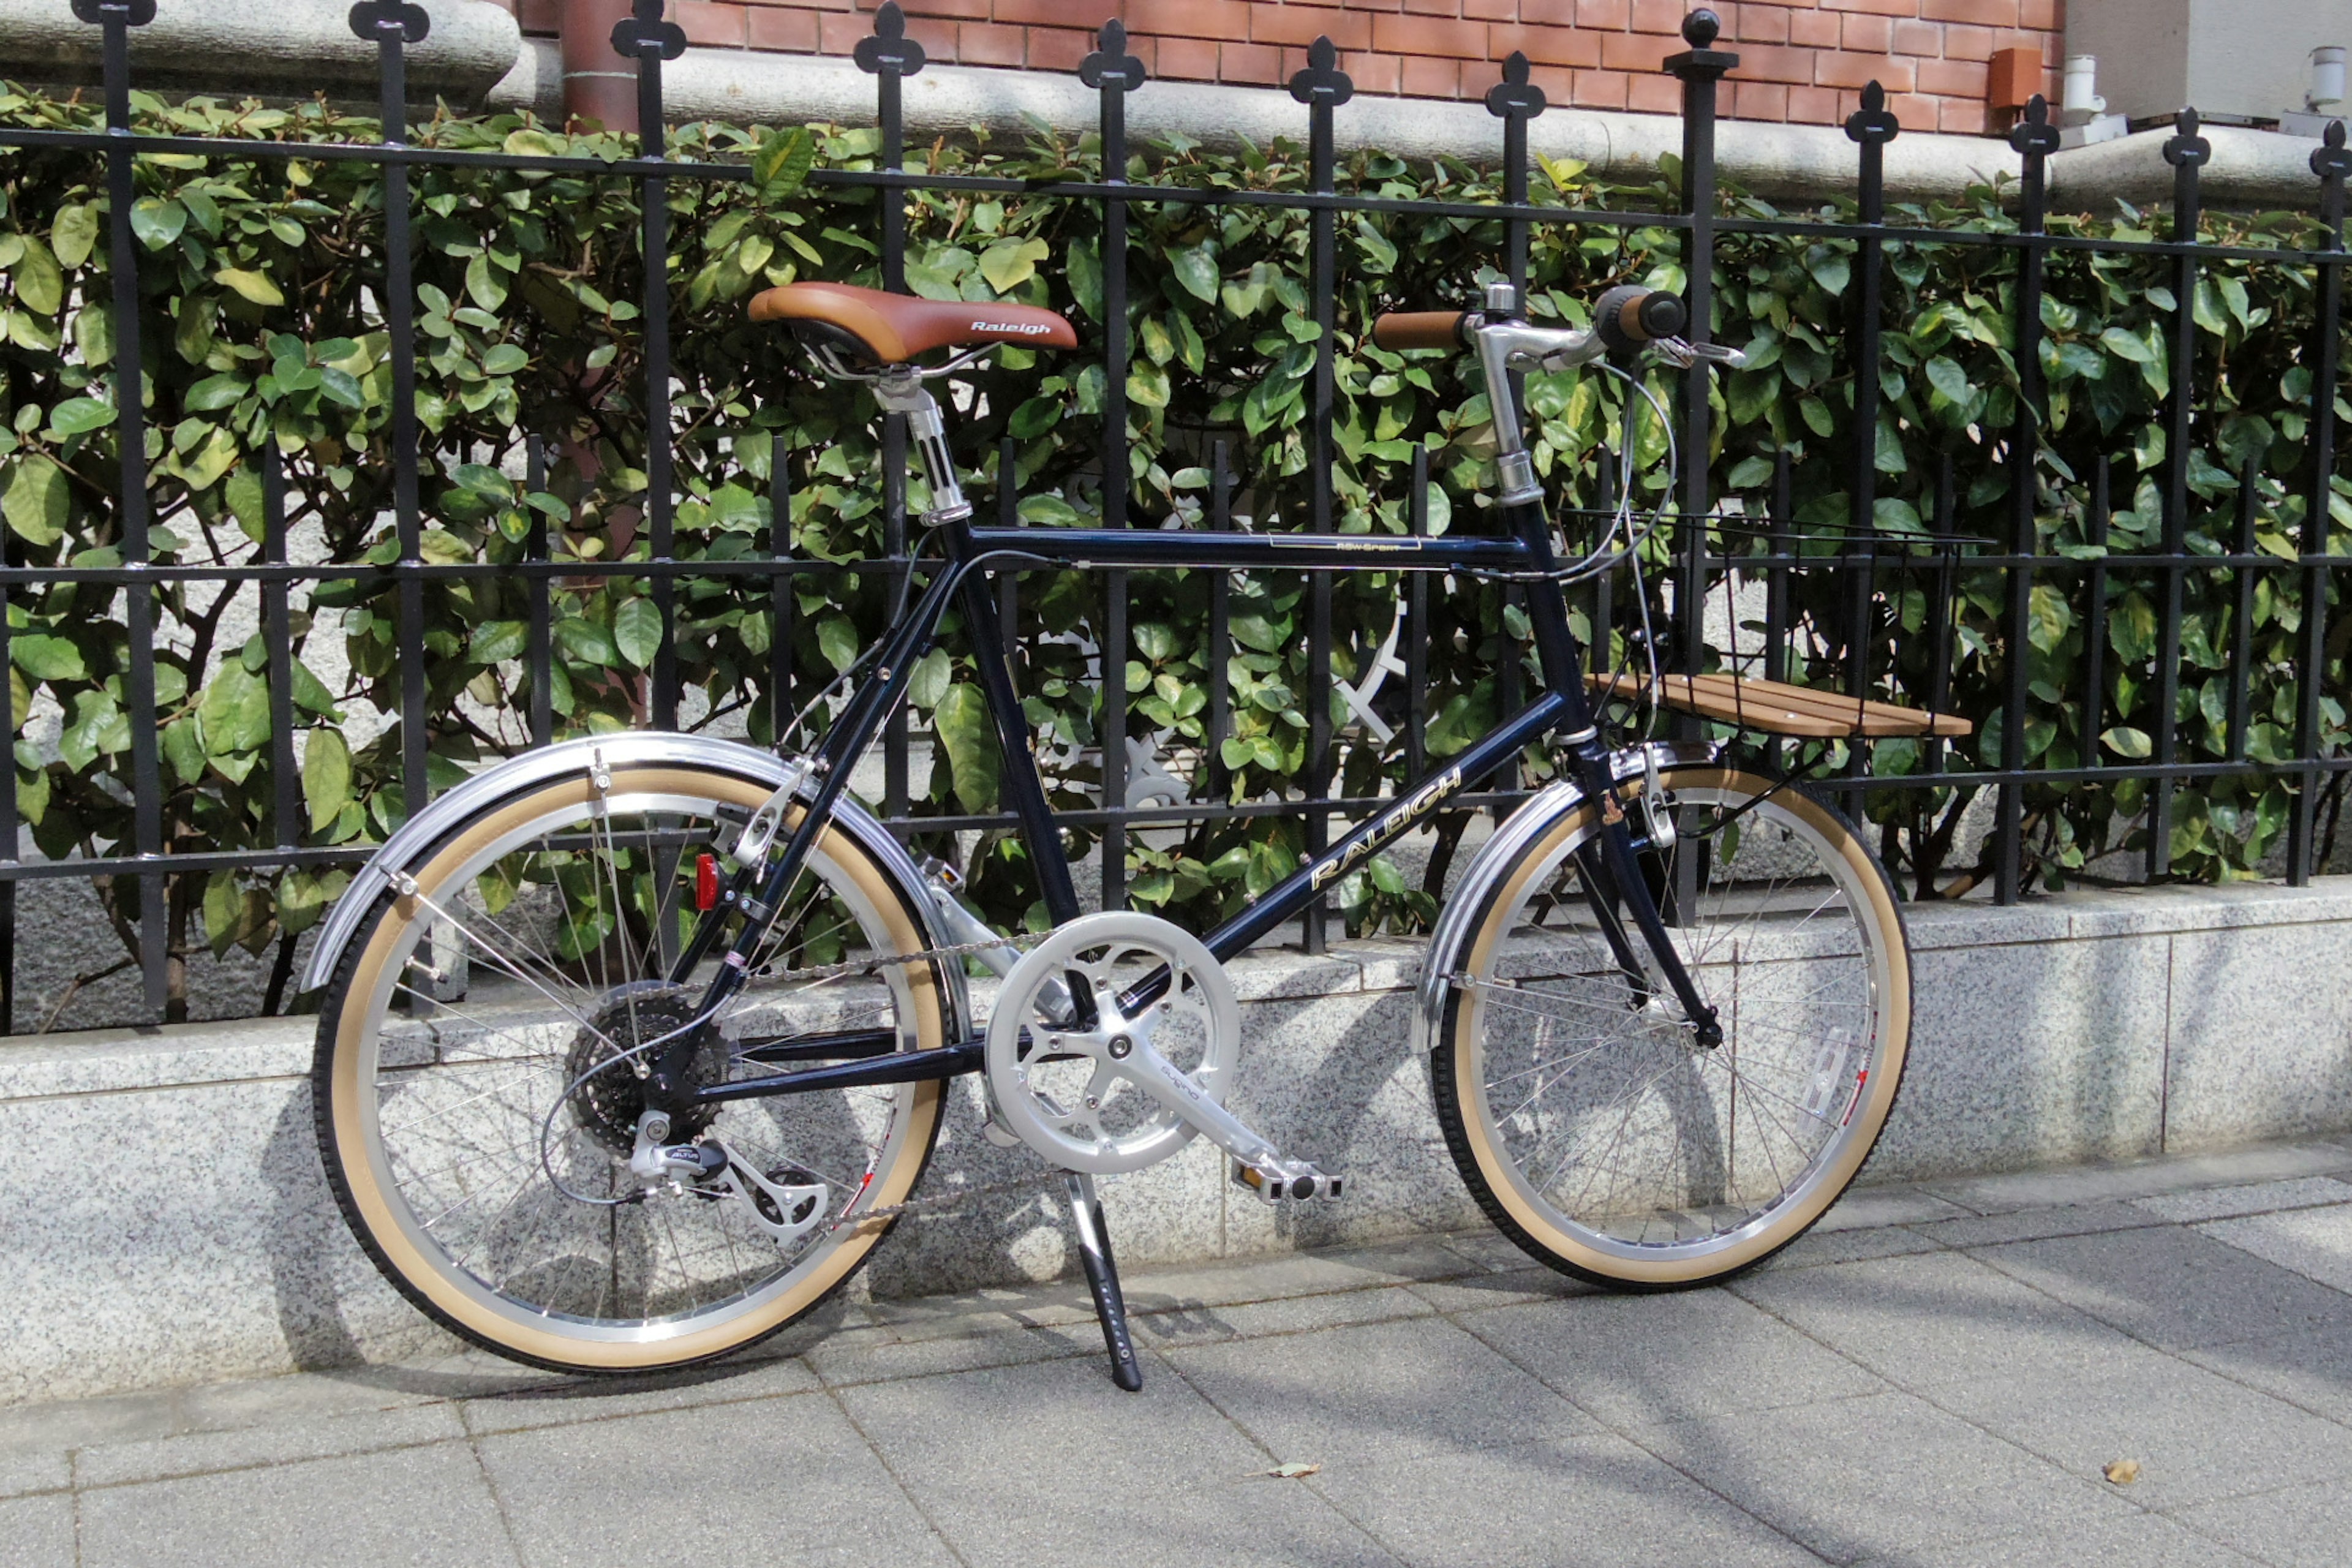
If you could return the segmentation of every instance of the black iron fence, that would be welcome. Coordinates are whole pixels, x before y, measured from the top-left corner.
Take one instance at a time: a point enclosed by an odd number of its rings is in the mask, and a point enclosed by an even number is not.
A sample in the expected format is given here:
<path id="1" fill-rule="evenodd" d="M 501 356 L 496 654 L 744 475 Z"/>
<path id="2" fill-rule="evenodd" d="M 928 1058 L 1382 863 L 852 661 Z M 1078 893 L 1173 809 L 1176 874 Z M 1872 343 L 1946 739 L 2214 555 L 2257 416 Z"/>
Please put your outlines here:
<path id="1" fill-rule="evenodd" d="M 1304 190 L 1220 189 L 1129 182 L 1125 100 L 1146 78 L 1114 22 L 1078 74 L 1099 96 L 1100 178 L 1040 182 L 907 169 L 900 85 L 926 62 L 887 4 L 856 59 L 876 79 L 878 150 L 873 169 L 817 168 L 812 184 L 877 191 L 874 241 L 885 286 L 907 288 L 907 191 L 1087 203 L 1101 222 L 1101 472 L 1129 472 L 1129 216 L 1135 203 L 1276 206 L 1307 214 L 1313 366 L 1307 377 L 1304 523 L 1328 532 L 1340 521 L 1332 483 L 1340 224 L 1364 214 L 1502 222 L 1502 271 L 1525 286 L 1531 236 L 1551 226 L 1663 236 L 1676 247 L 1698 341 L 1716 318 L 1726 243 L 1777 236 L 1838 247 L 1851 269 L 1843 331 L 1851 379 L 1850 439 L 1828 440 L 1846 511 L 1831 528 L 1800 526 L 1786 443 L 1745 525 L 1724 522 L 1709 445 L 1721 427 L 1705 371 L 1685 376 L 1675 414 L 1683 462 L 1661 645 L 1692 674 L 1728 657 L 1707 637 L 1709 589 L 1759 584 L 1760 605 L 1731 597 L 1731 641 L 1752 620 L 1756 673 L 1790 677 L 1794 641 L 1830 629 L 1846 689 L 1948 708 L 1962 601 L 1991 595 L 2005 647 L 2003 712 L 2025 714 L 2036 679 L 2037 592 L 2062 581 L 2086 606 L 2076 641 L 2084 736 L 2099 736 L 2117 662 L 2108 652 L 2112 586 L 2129 577 L 2155 592 L 2155 711 L 2179 710 L 2185 593 L 2216 591 L 2236 605 L 2225 755 L 2186 761 L 2176 724 L 2155 723 L 2146 756 L 2039 755 L 2028 723 L 2009 721 L 1984 766 L 1930 743 L 1889 773 L 1860 745 L 1820 753 L 1853 801 L 1891 791 L 1993 791 L 1990 881 L 2000 900 L 2017 899 L 2025 877 L 2029 789 L 2134 780 L 2146 791 L 2145 873 L 2169 870 L 2172 801 L 2184 782 L 2263 776 L 2293 784 L 2283 866 L 2297 883 L 2314 872 L 2323 801 L 2348 768 L 2330 737 L 2330 596 L 2351 556 L 2334 552 L 2345 178 L 2352 162 L 2336 133 L 2312 159 L 2318 223 L 2302 247 L 2199 244 L 2200 171 L 2210 151 L 2187 112 L 2164 153 L 2177 173 L 2168 239 L 2052 233 L 2044 215 L 2046 163 L 2060 142 L 2039 106 L 2009 136 L 2024 166 L 2011 223 L 1888 223 L 1882 154 L 1900 129 L 1874 86 L 1845 127 L 1858 152 L 1852 219 L 1832 222 L 1726 206 L 1716 172 L 1717 84 L 1738 64 L 1699 12 L 1664 68 L 1685 89 L 1677 210 L 1639 212 L 1549 205 L 1530 199 L 1528 128 L 1547 105 L 1517 57 L 1485 101 L 1497 122 L 1503 203 L 1403 198 L 1339 190 L 1334 124 L 1353 94 L 1326 40 L 1290 83 L 1307 138 Z M 134 228 L 137 161 L 156 157 L 371 161 L 383 169 L 383 319 L 391 372 L 392 560 L 289 563 L 289 501 L 274 446 L 259 453 L 264 522 L 256 556 L 229 565 L 156 559 L 147 509 L 152 458 L 140 397 L 116 396 L 115 559 L 0 567 L 0 597 L 22 606 L 68 589 L 101 595 L 130 633 L 121 691 L 133 832 L 110 854 L 52 860 L 20 855 L 17 772 L 0 768 L 0 947 L 13 973 L 17 886 L 39 878 L 134 880 L 141 969 L 151 1010 L 165 1004 L 167 878 L 234 868 L 315 868 L 362 859 L 364 845 L 309 843 L 299 780 L 289 593 L 340 583 L 388 586 L 396 626 L 401 797 L 412 810 L 430 793 L 426 586 L 516 574 L 527 584 L 528 733 L 533 744 L 551 740 L 551 598 L 559 581 L 643 580 L 659 626 L 644 687 L 646 722 L 679 722 L 678 592 L 693 579 L 766 582 L 771 722 L 792 689 L 795 574 L 916 571 L 904 480 L 905 431 L 895 416 L 883 426 L 885 561 L 793 559 L 791 492 L 779 462 L 766 548 L 731 560 L 678 559 L 672 464 L 669 199 L 674 184 L 754 179 L 745 163 L 667 158 L 661 69 L 686 44 L 658 0 L 640 0 L 614 43 L 638 70 L 641 156 L 613 161 L 410 144 L 403 54 L 430 26 L 420 5 L 361 0 L 351 25 L 380 51 L 383 141 L 344 145 L 134 133 L 129 38 L 153 16 L 153 0 L 71 0 L 104 41 L 104 129 L 0 129 L 0 148 L 78 152 L 103 163 L 113 363 L 142 363 L 141 243 Z M 533 526 L 522 567 L 426 558 L 421 490 L 410 171 L 437 163 L 640 184 L 645 507 L 636 554 L 614 561 L 552 560 L 543 520 Z M 1999 310 L 2016 384 L 2008 427 L 1986 437 L 2008 473 L 2006 539 L 1963 538 L 1948 458 L 1920 528 L 1890 530 L 1878 505 L 1885 283 L 1891 254 L 1927 247 L 2013 252 L 2016 282 Z M 2074 542 L 2053 550 L 2042 517 L 2056 501 L 2042 472 L 2048 270 L 2055 258 L 2137 255 L 2161 258 L 2173 274 L 2165 453 L 2147 471 L 2161 515 L 2153 550 L 2111 549 L 2107 458 L 2077 452 Z M 275 847 L 167 852 L 154 656 L 159 595 L 195 584 L 257 586 L 264 632 Z M 2306 462 L 2283 482 L 2239 487 L 2235 531 L 2215 546 L 2193 461 L 2200 387 L 2194 311 L 2202 269 L 2221 260 L 2260 260 L 2311 279 L 2301 359 L 2312 390 L 2300 437 Z M 1307 588 L 1307 763 L 1295 798 L 1129 805 L 1128 584 L 1106 581 L 1099 628 L 1099 806 L 1065 818 L 1101 836 L 1104 901 L 1126 896 L 1129 838 L 1155 826 L 1277 815 L 1303 816 L 1309 847 L 1327 843 L 1329 818 L 1368 809 L 1376 795 L 1336 789 L 1331 579 L 1317 574 Z M 2291 742 L 2257 756 L 2247 668 L 2257 597 L 2301 605 L 2289 670 Z M 1430 710 L 1431 585 L 1415 577 L 1402 593 L 1400 765 L 1421 766 Z M 883 811 L 906 834 L 1002 826 L 1002 818 L 911 812 L 909 725 L 902 713 L 886 736 Z M 1234 715 L 1223 673 L 1209 681 L 1204 768 L 1213 784 Z M 1234 479 L 1223 446 L 1212 454 L 1204 523 L 1231 527 Z M 1428 526 L 1429 451 L 1417 447 L 1401 478 L 1413 527 Z M 1228 584 L 1209 588 L 1209 652 L 1222 673 L 1228 655 Z M 1621 588 L 1591 588 L 1592 625 L 1630 624 Z M 1135 526 L 1126 485 L 1100 485 L 1103 521 Z M 2283 550 L 2256 538 L 2299 503 L 2299 534 Z M 1900 669 L 1885 656 L 1890 636 L 1928 650 Z M 1807 610 L 1792 583 L 1832 584 L 1822 609 Z M 1508 658 L 1495 671 L 1506 703 L 1521 675 Z M 1521 780 L 1505 779 L 1477 804 L 1505 805 Z M 0 1000 L 0 1029 L 16 1024 L 13 982 Z"/>

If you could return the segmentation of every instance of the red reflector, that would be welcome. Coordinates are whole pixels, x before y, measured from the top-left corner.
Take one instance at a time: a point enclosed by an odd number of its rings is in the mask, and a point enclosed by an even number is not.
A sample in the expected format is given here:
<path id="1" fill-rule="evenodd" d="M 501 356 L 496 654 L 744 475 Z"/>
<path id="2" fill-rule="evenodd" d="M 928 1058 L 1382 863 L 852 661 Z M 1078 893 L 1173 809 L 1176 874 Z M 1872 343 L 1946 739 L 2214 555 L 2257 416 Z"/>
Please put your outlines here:
<path id="1" fill-rule="evenodd" d="M 719 897 L 718 868 L 715 857 L 704 852 L 698 857 L 696 874 L 696 906 L 698 911 L 708 912 L 716 906 Z"/>

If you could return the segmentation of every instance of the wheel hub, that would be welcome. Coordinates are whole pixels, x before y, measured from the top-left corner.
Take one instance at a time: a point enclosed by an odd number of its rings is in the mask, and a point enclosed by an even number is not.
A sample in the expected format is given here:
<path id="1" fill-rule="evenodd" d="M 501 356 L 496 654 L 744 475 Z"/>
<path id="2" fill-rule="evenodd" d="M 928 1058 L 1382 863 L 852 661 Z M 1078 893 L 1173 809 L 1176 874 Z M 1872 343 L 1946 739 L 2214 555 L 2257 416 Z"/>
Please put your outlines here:
<path id="1" fill-rule="evenodd" d="M 658 981 L 641 981 L 614 989 L 575 1035 L 565 1058 L 566 1081 L 579 1085 L 571 1093 L 572 1116 L 595 1141 L 623 1157 L 634 1151 L 638 1121 L 646 1105 L 645 1073 L 668 1047 L 665 1044 L 634 1056 L 627 1055 L 637 1046 L 670 1036 L 692 1024 L 699 1012 L 696 997 L 685 988 Z M 700 1032 L 679 1088 L 682 1099 L 726 1078 L 730 1058 L 723 1036 L 707 1025 Z M 673 1117 L 669 1142 L 684 1142 L 708 1129 L 718 1114 L 716 1106 L 695 1106 Z"/>

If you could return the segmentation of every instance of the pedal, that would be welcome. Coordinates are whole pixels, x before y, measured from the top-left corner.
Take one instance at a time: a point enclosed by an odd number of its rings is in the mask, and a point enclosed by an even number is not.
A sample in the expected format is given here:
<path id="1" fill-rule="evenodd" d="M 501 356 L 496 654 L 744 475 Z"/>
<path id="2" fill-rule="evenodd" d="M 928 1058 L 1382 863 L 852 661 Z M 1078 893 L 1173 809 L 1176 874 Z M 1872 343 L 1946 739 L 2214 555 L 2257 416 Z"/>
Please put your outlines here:
<path id="1" fill-rule="evenodd" d="M 1342 1195 L 1345 1178 L 1324 1172 L 1310 1163 L 1300 1161 L 1266 1162 L 1255 1164 L 1236 1161 L 1234 1167 L 1234 1183 L 1248 1189 L 1269 1205 L 1318 1199 L 1337 1199 Z"/>

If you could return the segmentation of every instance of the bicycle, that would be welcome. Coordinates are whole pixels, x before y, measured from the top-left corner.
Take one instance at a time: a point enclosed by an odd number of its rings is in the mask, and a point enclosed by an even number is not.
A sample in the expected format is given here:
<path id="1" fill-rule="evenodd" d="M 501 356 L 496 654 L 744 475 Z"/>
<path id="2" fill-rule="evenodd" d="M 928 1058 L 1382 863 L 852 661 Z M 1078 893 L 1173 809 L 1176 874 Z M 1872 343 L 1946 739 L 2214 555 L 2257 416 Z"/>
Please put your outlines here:
<path id="1" fill-rule="evenodd" d="M 1623 563 L 1646 534 L 1626 510 L 1583 555 L 1556 548 L 1516 416 L 1498 420 L 1499 529 L 1433 538 L 973 526 L 927 383 L 1001 343 L 1075 348 L 1070 323 L 1042 308 L 934 302 L 839 285 L 802 282 L 758 296 L 753 319 L 785 323 L 829 374 L 862 383 L 906 421 L 929 480 L 936 570 L 901 608 L 809 754 L 662 732 L 576 739 L 499 764 L 450 792 L 390 837 L 328 920 L 307 984 L 324 992 L 314 1073 L 316 1125 L 332 1192 L 368 1256 L 419 1310 L 464 1338 L 530 1364 L 594 1373 L 674 1367 L 736 1352 L 809 1313 L 867 1259 L 914 1200 L 952 1078 L 983 1078 L 994 1142 L 1024 1144 L 1061 1174 L 1117 1382 L 1141 1386 L 1096 1179 L 1146 1168 L 1203 1135 L 1231 1155 L 1234 1178 L 1271 1205 L 1340 1198 L 1344 1178 L 1276 1145 L 1224 1108 L 1241 1030 L 1224 964 L 1455 795 L 1548 740 L 1563 771 L 1496 830 L 1462 876 L 1431 934 L 1414 1016 L 1447 1146 L 1484 1213 L 1531 1257 L 1577 1278 L 1634 1290 L 1695 1287 L 1755 1266 L 1802 1236 L 1855 1177 L 1895 1104 L 1911 1028 L 1909 950 L 1888 875 L 1848 821 L 1801 783 L 1727 765 L 1711 742 L 1606 743 L 1567 614 L 1564 585 Z M 1227 921 L 1201 935 L 1144 912 L 1081 913 L 1011 677 L 989 569 L 1072 566 L 1485 573 L 1523 584 L 1543 688 L 1521 709 Z M 1023 945 L 991 930 L 845 790 L 950 606 L 961 606 L 1003 761 L 1002 788 L 1035 866 L 1054 929 Z M 1512 374 L 1649 352 L 1685 365 L 1737 353 L 1689 345 L 1674 296 L 1623 287 L 1600 299 L 1591 330 L 1535 327 L 1499 284 L 1478 310 L 1381 316 L 1382 346 L 1475 353 L 1496 408 L 1516 413 Z M 1003 975 L 990 1018 L 972 1019 L 964 959 Z M 1707 693 L 1650 672 L 1647 691 L 1705 711 Z"/>

